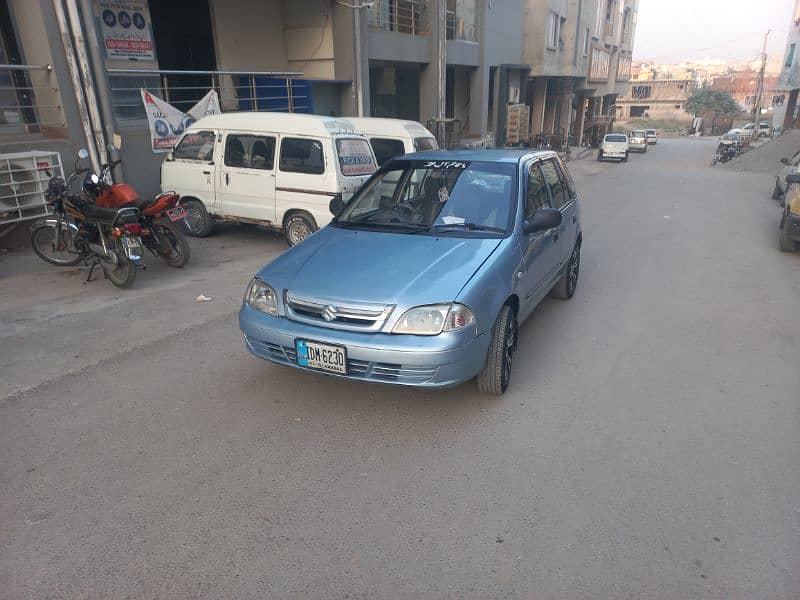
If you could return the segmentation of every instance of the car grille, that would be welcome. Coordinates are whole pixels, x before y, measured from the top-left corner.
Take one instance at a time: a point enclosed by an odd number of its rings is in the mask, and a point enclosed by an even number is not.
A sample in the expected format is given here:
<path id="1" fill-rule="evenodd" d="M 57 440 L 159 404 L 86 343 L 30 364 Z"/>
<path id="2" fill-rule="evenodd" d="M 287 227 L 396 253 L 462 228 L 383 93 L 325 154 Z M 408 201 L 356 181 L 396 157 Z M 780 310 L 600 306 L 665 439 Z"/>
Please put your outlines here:
<path id="1" fill-rule="evenodd" d="M 293 320 L 327 328 L 358 331 L 379 331 L 393 310 L 394 305 L 345 305 L 296 297 L 286 290 L 284 294 L 284 304 L 288 317 Z"/>
<path id="2" fill-rule="evenodd" d="M 379 382 L 409 384 L 423 384 L 431 380 L 438 370 L 437 366 L 404 365 L 347 359 L 347 376 L 353 378 Z M 248 343 L 261 354 L 267 356 L 273 361 L 288 365 L 297 366 L 296 350 L 292 347 L 268 343 L 262 343 L 248 338 Z M 308 369 L 325 374 L 325 372 L 314 369 Z"/>

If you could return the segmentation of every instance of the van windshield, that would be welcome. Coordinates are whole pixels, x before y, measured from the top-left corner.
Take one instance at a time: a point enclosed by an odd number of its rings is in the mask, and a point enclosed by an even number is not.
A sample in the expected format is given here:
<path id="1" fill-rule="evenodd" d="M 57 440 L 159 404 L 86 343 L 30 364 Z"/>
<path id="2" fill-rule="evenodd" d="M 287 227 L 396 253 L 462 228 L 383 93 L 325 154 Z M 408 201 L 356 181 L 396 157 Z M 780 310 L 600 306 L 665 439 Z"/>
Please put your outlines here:
<path id="1" fill-rule="evenodd" d="M 344 176 L 358 176 L 371 175 L 377 168 L 372 150 L 367 140 L 354 138 L 339 138 L 336 142 L 336 147 L 341 171 Z"/>
<path id="2" fill-rule="evenodd" d="M 333 222 L 335 226 L 356 229 L 378 229 L 391 232 L 472 237 L 500 236 L 509 230 L 516 200 L 516 165 L 508 163 L 457 161 L 394 160 L 356 194 Z"/>

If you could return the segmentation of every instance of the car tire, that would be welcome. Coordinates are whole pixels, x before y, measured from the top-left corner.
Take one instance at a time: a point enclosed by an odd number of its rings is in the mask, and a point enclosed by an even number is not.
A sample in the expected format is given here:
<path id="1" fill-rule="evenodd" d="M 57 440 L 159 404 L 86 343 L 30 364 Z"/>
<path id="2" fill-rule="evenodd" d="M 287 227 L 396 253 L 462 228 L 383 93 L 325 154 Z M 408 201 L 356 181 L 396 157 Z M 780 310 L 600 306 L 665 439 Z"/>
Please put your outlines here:
<path id="1" fill-rule="evenodd" d="M 493 327 L 491 340 L 485 365 L 477 378 L 477 384 L 479 391 L 485 394 L 496 396 L 502 395 L 508 387 L 513 359 L 513 355 L 516 349 L 517 341 L 517 325 L 515 312 L 511 306 L 504 304 Z"/>
<path id="2" fill-rule="evenodd" d="M 603 160 L 603 153 L 601 149 L 598 153 L 597 157 L 597 161 L 599 162 Z"/>
<path id="3" fill-rule="evenodd" d="M 778 180 L 776 180 L 772 194 L 771 198 L 776 201 L 780 201 L 782 198 L 782 193 L 779 185 Z"/>
<path id="4" fill-rule="evenodd" d="M 580 271 L 580 242 L 575 247 L 567 265 L 563 276 L 559 279 L 551 290 L 550 295 L 555 298 L 565 300 L 572 298 L 576 292 Z"/>
<path id="5" fill-rule="evenodd" d="M 626 163 L 628 162 L 628 158 L 629 154 L 628 155 L 627 151 L 624 157 L 621 162 L 625 162 Z"/>
<path id="6" fill-rule="evenodd" d="M 205 206 L 200 200 L 193 199 L 183 200 L 180 203 L 186 211 L 187 215 L 182 224 L 188 235 L 195 237 L 207 237 L 212 232 L 214 224 L 213 218 L 209 214 Z"/>
<path id="7" fill-rule="evenodd" d="M 294 246 L 300 243 L 312 234 L 318 229 L 313 219 L 309 215 L 302 213 L 294 213 L 285 219 L 283 229 L 285 239 L 290 246 Z"/>
<path id="8" fill-rule="evenodd" d="M 794 252 L 796 249 L 796 243 L 789 236 L 788 218 L 785 212 L 781 220 L 779 240 L 779 249 L 783 252 Z"/>

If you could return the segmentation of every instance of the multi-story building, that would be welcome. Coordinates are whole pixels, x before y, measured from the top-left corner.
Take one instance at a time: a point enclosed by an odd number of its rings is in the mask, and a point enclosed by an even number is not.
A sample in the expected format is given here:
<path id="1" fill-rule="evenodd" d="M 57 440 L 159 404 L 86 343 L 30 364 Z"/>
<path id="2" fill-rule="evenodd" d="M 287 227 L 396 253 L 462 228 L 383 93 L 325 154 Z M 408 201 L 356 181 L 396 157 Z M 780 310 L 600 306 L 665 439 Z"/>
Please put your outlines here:
<path id="1" fill-rule="evenodd" d="M 777 86 L 776 91 L 772 93 L 771 101 L 773 109 L 773 127 L 787 129 L 800 127 L 800 105 L 798 105 L 798 94 L 800 90 L 800 0 L 796 0 L 789 25 L 786 48 Z"/>
<path id="2" fill-rule="evenodd" d="M 411 118 L 432 126 L 446 145 L 473 144 L 505 145 L 508 107 L 527 103 L 527 110 L 512 109 L 513 118 L 530 114 L 529 126 L 515 131 L 549 135 L 560 143 L 571 132 L 578 141 L 587 133 L 595 137 L 611 124 L 616 97 L 623 92 L 629 76 L 638 0 L 324 0 L 6 0 L 0 4 L 0 88 L 0 154 L 32 149 L 59 151 L 66 163 L 80 147 L 89 147 L 95 165 L 105 158 L 107 143 L 120 139 L 125 179 L 147 195 L 159 189 L 159 167 L 164 155 L 154 152 L 140 90 L 145 89 L 185 112 L 211 89 L 218 91 L 222 110 L 279 110 L 334 115 L 364 115 Z"/>
<path id="3" fill-rule="evenodd" d="M 617 117 L 621 119 L 640 118 L 681 119 L 690 120 L 690 116 L 685 112 L 685 104 L 695 87 L 695 81 L 691 79 L 651 79 L 647 78 L 630 81 L 624 94 L 617 101 Z"/>

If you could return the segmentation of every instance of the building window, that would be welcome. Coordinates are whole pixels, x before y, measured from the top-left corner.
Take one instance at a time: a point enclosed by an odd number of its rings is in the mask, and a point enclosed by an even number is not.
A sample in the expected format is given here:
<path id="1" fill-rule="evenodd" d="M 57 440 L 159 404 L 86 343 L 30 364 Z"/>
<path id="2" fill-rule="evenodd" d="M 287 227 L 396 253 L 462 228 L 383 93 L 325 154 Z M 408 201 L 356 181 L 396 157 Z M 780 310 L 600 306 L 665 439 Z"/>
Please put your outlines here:
<path id="1" fill-rule="evenodd" d="M 600 81 L 608 79 L 610 72 L 611 53 L 607 50 L 596 47 L 592 49 L 591 56 L 589 74 L 589 81 Z"/>
<path id="2" fill-rule="evenodd" d="M 791 67 L 793 64 L 794 55 L 796 47 L 796 43 L 795 45 L 794 43 L 789 46 L 789 50 L 786 61 L 785 66 L 786 67 Z"/>
<path id="3" fill-rule="evenodd" d="M 476 0 L 447 0 L 446 7 L 446 39 L 469 41 L 474 42 L 478 41 L 477 31 L 478 19 L 478 12 L 479 8 Z"/>
<path id="4" fill-rule="evenodd" d="M 634 99 L 645 99 L 650 98 L 651 92 L 651 86 L 647 85 L 634 85 L 631 89 L 631 97 Z"/>
<path id="5" fill-rule="evenodd" d="M 585 36 L 584 40 L 583 49 L 583 54 L 584 56 L 588 56 L 590 46 L 591 30 L 590 28 L 586 28 Z"/>
<path id="6" fill-rule="evenodd" d="M 627 56 L 620 56 L 618 60 L 617 75 L 617 81 L 626 81 L 630 79 L 631 73 L 631 68 L 632 62 L 631 57 Z"/>
<path id="7" fill-rule="evenodd" d="M 673 106 L 676 108 L 674 109 L 681 109 L 682 107 L 682 105 L 678 104 Z"/>
<path id="8" fill-rule="evenodd" d="M 549 14 L 547 46 L 551 49 L 555 49 L 558 47 L 560 18 L 557 13 L 552 12 Z"/>

